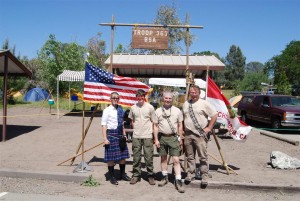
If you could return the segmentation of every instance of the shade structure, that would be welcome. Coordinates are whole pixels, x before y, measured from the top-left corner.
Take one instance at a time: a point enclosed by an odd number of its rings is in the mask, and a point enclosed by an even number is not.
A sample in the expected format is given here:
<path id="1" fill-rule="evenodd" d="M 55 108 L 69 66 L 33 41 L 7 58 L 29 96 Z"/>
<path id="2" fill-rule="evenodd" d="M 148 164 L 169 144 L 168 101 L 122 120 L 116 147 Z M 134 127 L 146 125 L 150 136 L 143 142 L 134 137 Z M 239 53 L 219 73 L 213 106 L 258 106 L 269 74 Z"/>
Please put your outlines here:
<path id="1" fill-rule="evenodd" d="M 85 71 L 78 71 L 64 70 L 61 74 L 57 76 L 57 105 L 56 103 L 57 109 L 57 115 L 59 119 L 59 82 L 62 81 L 68 81 L 69 83 L 69 95 L 70 93 L 70 82 L 83 82 L 85 77 Z M 69 111 L 70 109 L 71 95 L 69 98 Z"/>
<path id="2" fill-rule="evenodd" d="M 186 78 L 186 55 L 169 55 L 137 54 L 112 54 L 112 71 L 116 74 L 123 76 L 130 77 L 144 77 L 148 78 L 153 77 L 162 78 L 166 77 L 177 78 Z M 211 71 L 220 71 L 224 70 L 225 66 L 218 58 L 212 55 L 211 56 L 203 55 L 189 55 L 189 71 L 197 77 L 202 77 L 203 72 L 208 69 Z M 107 68 L 110 66 L 110 62 L 111 56 L 105 61 L 105 65 Z"/>
<path id="3" fill-rule="evenodd" d="M 3 143 L 6 139 L 6 135 L 7 105 L 7 81 L 9 76 L 26 76 L 30 77 L 32 76 L 32 72 L 23 64 L 8 50 L 0 50 L 0 74 L 4 77 L 3 82 L 3 116 L 2 137 Z"/>

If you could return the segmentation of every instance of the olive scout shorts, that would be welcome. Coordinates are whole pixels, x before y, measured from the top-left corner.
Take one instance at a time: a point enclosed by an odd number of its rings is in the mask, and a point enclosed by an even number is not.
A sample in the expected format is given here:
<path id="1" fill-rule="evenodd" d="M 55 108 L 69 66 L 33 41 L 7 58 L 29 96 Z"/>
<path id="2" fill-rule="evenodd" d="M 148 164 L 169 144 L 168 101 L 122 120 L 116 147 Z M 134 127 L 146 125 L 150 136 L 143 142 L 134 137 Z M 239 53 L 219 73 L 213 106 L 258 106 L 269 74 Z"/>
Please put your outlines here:
<path id="1" fill-rule="evenodd" d="M 158 152 L 160 156 L 167 155 L 169 154 L 171 156 L 179 156 L 181 155 L 181 151 L 180 144 L 176 136 L 172 136 L 168 137 L 164 136 L 160 136 L 159 138 L 160 144 L 160 149 L 159 147 Z"/>

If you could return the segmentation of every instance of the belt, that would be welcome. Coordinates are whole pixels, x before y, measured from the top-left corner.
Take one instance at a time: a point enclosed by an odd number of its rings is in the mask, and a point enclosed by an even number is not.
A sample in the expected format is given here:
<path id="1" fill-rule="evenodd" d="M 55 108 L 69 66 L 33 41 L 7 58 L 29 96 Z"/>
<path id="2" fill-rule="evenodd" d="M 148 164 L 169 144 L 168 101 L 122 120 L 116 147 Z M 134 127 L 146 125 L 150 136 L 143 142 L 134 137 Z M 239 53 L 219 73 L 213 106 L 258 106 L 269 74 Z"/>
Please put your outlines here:
<path id="1" fill-rule="evenodd" d="M 174 133 L 170 134 L 166 134 L 159 132 L 158 134 L 162 136 L 167 137 L 176 136 L 176 134 Z"/>

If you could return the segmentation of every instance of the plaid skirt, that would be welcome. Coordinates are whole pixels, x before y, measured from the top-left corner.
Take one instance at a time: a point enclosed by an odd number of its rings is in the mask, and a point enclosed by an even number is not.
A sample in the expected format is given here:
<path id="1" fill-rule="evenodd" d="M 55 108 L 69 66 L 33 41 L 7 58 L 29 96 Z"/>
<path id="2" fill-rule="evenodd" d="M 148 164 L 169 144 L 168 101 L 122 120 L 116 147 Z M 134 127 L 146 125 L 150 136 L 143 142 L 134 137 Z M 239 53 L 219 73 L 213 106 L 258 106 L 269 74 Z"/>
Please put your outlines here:
<path id="1" fill-rule="evenodd" d="M 119 145 L 119 140 L 122 136 L 122 134 L 119 134 L 117 129 L 111 129 L 107 130 L 107 137 L 110 143 L 111 144 L 105 145 L 105 151 L 104 160 L 105 162 L 112 161 L 119 161 L 123 159 L 130 158 L 127 145 L 123 152 L 122 150 L 121 152 Z"/>

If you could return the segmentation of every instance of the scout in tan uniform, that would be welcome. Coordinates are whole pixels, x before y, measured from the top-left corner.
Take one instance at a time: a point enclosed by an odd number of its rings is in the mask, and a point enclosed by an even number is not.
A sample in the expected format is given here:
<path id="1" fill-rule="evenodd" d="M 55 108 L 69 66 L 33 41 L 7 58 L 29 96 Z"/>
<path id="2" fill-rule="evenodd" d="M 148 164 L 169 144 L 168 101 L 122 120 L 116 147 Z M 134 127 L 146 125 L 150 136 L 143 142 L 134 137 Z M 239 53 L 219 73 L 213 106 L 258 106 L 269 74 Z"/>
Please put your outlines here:
<path id="1" fill-rule="evenodd" d="M 133 127 L 132 145 L 133 157 L 133 175 L 131 179 L 130 184 L 135 184 L 140 181 L 141 173 L 141 162 L 142 148 L 144 151 L 144 157 L 148 174 L 148 180 L 150 185 L 155 185 L 153 159 L 153 139 L 152 141 L 153 135 L 153 119 L 155 118 L 155 114 L 154 107 L 145 101 L 145 92 L 142 90 L 138 90 L 136 94 L 137 99 L 138 103 L 132 106 L 128 116 L 131 119 Z"/>
<path id="2" fill-rule="evenodd" d="M 154 132 L 155 144 L 161 157 L 161 167 L 163 178 L 158 185 L 163 186 L 167 184 L 168 182 L 167 158 L 168 154 L 172 157 L 174 166 L 175 176 L 175 186 L 179 193 L 184 193 L 185 191 L 182 185 L 181 178 L 181 171 L 179 158 L 181 150 L 180 146 L 182 145 L 182 130 L 183 124 L 182 126 L 183 117 L 182 113 L 177 107 L 173 106 L 172 107 L 173 95 L 171 92 L 163 92 L 163 106 L 159 108 L 155 111 L 156 117 L 154 120 Z"/>
<path id="3" fill-rule="evenodd" d="M 211 132 L 216 121 L 218 113 L 214 108 L 208 101 L 200 99 L 200 90 L 199 86 L 195 85 L 191 85 L 189 92 L 190 100 L 185 102 L 182 109 L 184 117 L 184 127 L 185 137 L 184 142 L 185 152 L 187 159 L 188 170 L 187 171 L 188 174 L 185 180 L 188 184 L 191 180 L 191 176 L 195 171 L 195 152 L 197 151 L 199 157 L 200 163 L 200 171 L 202 175 L 201 187 L 206 188 L 208 184 L 208 170 L 207 141 L 208 143 L 207 135 Z M 212 118 L 208 121 L 208 117 Z"/>

